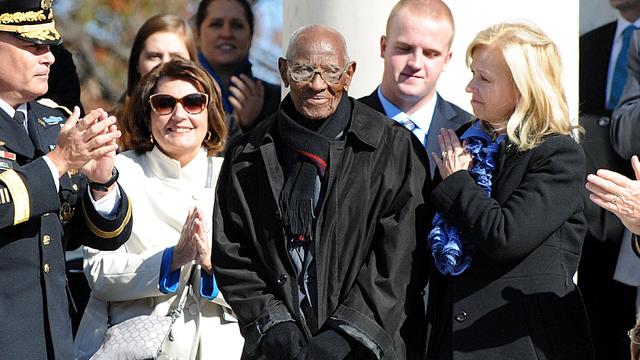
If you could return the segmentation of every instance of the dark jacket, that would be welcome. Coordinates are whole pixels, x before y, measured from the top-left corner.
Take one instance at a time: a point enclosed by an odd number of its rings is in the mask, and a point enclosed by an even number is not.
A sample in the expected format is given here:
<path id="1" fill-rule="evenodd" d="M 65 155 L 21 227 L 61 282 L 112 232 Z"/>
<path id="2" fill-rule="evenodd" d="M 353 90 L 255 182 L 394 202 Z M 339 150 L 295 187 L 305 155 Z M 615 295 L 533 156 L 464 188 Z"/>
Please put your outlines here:
<path id="1" fill-rule="evenodd" d="M 315 234 L 318 306 L 317 313 L 320 330 L 333 329 L 366 348 L 369 358 L 405 359 L 405 345 L 399 333 L 409 311 L 404 305 L 406 299 L 411 305 L 421 302 L 420 285 L 409 287 L 414 254 L 423 263 L 423 253 L 413 254 L 417 239 L 424 241 L 427 230 L 415 223 L 426 215 L 422 191 L 429 188 L 428 161 L 420 144 L 410 132 L 350 98 L 354 105 L 350 126 L 343 141 L 333 142 L 330 147 L 329 167 L 324 202 L 316 221 Z M 260 357 L 259 347 L 261 338 L 272 326 L 284 321 L 295 321 L 308 337 L 312 335 L 299 319 L 296 277 L 287 252 L 286 236 L 278 203 L 284 180 L 283 172 L 276 150 L 279 139 L 276 113 L 243 137 L 227 152 L 219 180 L 214 215 L 213 263 L 220 289 L 238 317 L 242 333 L 245 338 L 245 354 Z"/>
<path id="2" fill-rule="evenodd" d="M 629 45 L 627 56 L 628 60 L 627 64 L 628 76 L 620 101 L 613 113 L 611 120 L 611 130 L 610 134 L 612 145 L 618 154 L 628 161 L 634 154 L 640 154 L 640 147 L 637 140 L 640 135 L 640 128 L 637 124 L 637 121 L 640 116 L 640 35 L 638 31 L 635 31 Z"/>
<path id="3" fill-rule="evenodd" d="M 551 136 L 533 150 L 516 152 L 516 146 L 505 141 L 501 146 L 494 175 L 491 197 L 486 196 L 467 170 L 455 172 L 435 187 L 430 202 L 449 222 L 457 227 L 465 238 L 477 245 L 471 266 L 459 276 L 445 276 L 434 270 L 430 279 L 428 359 L 446 360 L 479 359 L 557 360 L 592 359 L 593 353 L 585 314 L 580 295 L 572 280 L 577 267 L 586 227 L 583 213 L 585 198 L 583 181 L 584 171 L 584 155 L 579 145 L 568 136 Z"/>
<path id="4" fill-rule="evenodd" d="M 129 236 L 132 224 L 130 207 L 125 192 L 121 189 L 122 199 L 115 220 L 106 220 L 96 212 L 87 194 L 86 178 L 79 174 L 66 174 L 60 177 L 60 189 L 56 193 L 53 177 L 43 157 L 55 144 L 61 126 L 56 121 L 65 117 L 60 111 L 30 101 L 28 108 L 29 137 L 24 128 L 7 115 L 4 111 L 0 112 L 0 190 L 5 195 L 0 197 L 0 317 L 2 324 L 0 335 L 0 344 L 3 359 L 72 359 L 72 338 L 65 267 L 64 250 L 74 248 L 82 244 L 105 250 L 113 250 L 122 244 Z"/>
<path id="5" fill-rule="evenodd" d="M 437 99 L 433 116 L 427 135 L 427 145 L 426 150 L 429 156 L 432 152 L 438 154 L 441 152 L 437 138 L 441 128 L 449 128 L 455 130 L 464 125 L 469 123 L 475 118 L 470 114 L 456 105 L 445 100 L 437 93 Z M 385 111 L 375 89 L 370 95 L 361 98 L 358 100 L 385 115 Z M 435 164 L 436 163 L 432 162 L 430 168 L 432 179 L 436 173 Z"/>
<path id="6" fill-rule="evenodd" d="M 636 288 L 619 282 L 613 278 L 617 263 L 624 227 L 621 221 L 612 213 L 587 200 L 585 211 L 588 227 L 584 243 L 578 271 L 578 283 L 586 308 L 597 359 L 630 359 L 627 332 L 633 326 L 635 319 L 635 306 Z M 593 174 L 599 169 L 608 169 L 634 178 L 629 161 L 622 158 L 614 151 L 610 138 L 611 112 L 605 108 L 607 76 L 617 22 L 613 21 L 580 36 L 580 80 L 579 84 L 580 106 L 580 122 L 586 131 L 581 143 L 586 155 L 586 174 Z M 604 292 L 609 296 L 601 296 Z"/>

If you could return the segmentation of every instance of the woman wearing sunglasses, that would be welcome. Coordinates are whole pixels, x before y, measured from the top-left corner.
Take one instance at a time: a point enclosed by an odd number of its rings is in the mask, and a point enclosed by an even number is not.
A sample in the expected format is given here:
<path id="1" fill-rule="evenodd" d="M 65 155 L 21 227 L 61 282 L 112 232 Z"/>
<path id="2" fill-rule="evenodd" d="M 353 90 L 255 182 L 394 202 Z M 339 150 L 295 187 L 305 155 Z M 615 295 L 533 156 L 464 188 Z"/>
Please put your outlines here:
<path id="1" fill-rule="evenodd" d="M 84 271 L 93 292 L 79 329 L 75 344 L 76 358 L 83 359 L 91 357 L 101 345 L 109 323 L 116 324 L 135 316 L 153 314 L 164 316 L 177 306 L 178 296 L 189 280 L 193 286 L 182 315 L 172 329 L 173 341 L 165 341 L 167 351 L 180 359 L 240 358 L 243 340 L 232 312 L 217 289 L 211 266 L 211 222 L 215 187 L 222 159 L 214 156 L 223 149 L 226 130 L 219 89 L 205 71 L 195 63 L 182 59 L 174 59 L 155 68 L 140 81 L 126 107 L 123 121 L 130 127 L 132 149 L 116 156 L 116 165 L 120 172 L 119 182 L 130 193 L 136 219 L 130 240 L 116 251 L 100 251 L 85 249 Z"/>

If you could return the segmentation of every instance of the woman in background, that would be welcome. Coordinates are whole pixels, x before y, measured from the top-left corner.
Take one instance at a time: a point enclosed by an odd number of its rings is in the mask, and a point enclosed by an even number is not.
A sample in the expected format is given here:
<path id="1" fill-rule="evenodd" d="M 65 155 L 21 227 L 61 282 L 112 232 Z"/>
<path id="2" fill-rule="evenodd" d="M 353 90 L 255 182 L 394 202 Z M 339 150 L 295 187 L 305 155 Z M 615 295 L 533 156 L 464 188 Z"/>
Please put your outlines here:
<path id="1" fill-rule="evenodd" d="M 112 112 L 118 120 L 118 126 L 122 133 L 120 140 L 120 150 L 127 150 L 131 148 L 130 141 L 130 135 L 131 129 L 126 128 L 124 122 L 121 121 L 126 101 L 132 94 L 141 77 L 150 71 L 156 66 L 178 56 L 186 59 L 195 61 L 197 54 L 195 39 L 190 26 L 186 21 L 174 15 L 157 15 L 150 18 L 141 26 L 136 35 L 131 50 L 128 66 L 126 91 L 120 99 Z"/>
<path id="2" fill-rule="evenodd" d="M 176 308 L 179 295 L 189 279 L 193 267 L 193 294 L 189 296 L 183 313 L 172 329 L 174 340 L 167 343 L 171 354 L 179 354 L 179 359 L 239 359 L 243 342 L 235 317 L 217 289 L 211 263 L 211 222 L 216 183 L 222 161 L 216 154 L 223 149 L 226 130 L 219 89 L 204 69 L 190 61 L 178 58 L 156 67 L 139 82 L 126 106 L 124 121 L 132 131 L 130 141 L 132 150 L 117 155 L 115 163 L 120 172 L 119 182 L 130 196 L 136 219 L 130 239 L 116 251 L 101 251 L 85 248 L 84 272 L 93 291 L 75 340 L 75 355 L 79 360 L 91 357 L 101 345 L 109 323 L 116 324 L 136 316 L 152 314 L 164 316 Z"/>
<path id="3" fill-rule="evenodd" d="M 585 171 L 584 155 L 577 141 L 578 125 L 570 120 L 562 80 L 561 58 L 555 45 L 536 25 L 517 23 L 499 23 L 478 33 L 467 49 L 466 59 L 473 76 L 466 90 L 472 94 L 471 104 L 477 120 L 459 131 L 460 137 L 452 130 L 443 129 L 439 137 L 442 156 L 433 155 L 442 180 L 433 190 L 431 203 L 437 211 L 429 238 L 430 251 L 435 269 L 431 274 L 428 316 L 428 359 L 507 359 L 532 360 L 593 359 L 593 352 L 585 312 L 579 292 L 571 277 L 576 272 L 586 228 L 584 215 L 585 197 L 582 185 Z"/>
<path id="4" fill-rule="evenodd" d="M 252 76 L 251 65 L 248 59 L 254 28 L 254 19 L 251 6 L 246 0 L 201 0 L 196 15 L 196 27 L 199 49 L 198 60 L 216 81 L 221 88 L 223 107 L 227 115 L 227 123 L 229 130 L 229 142 L 242 133 L 251 129 L 259 122 L 276 111 L 280 101 L 280 86 L 267 83 Z"/>

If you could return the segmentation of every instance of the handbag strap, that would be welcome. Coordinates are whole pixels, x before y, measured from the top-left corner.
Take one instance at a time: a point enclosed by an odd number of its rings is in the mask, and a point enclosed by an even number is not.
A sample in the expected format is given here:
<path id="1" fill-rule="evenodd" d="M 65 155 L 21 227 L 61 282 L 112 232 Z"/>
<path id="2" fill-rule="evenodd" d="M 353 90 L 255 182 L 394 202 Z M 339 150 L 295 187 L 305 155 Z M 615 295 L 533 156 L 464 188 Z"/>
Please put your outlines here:
<path id="1" fill-rule="evenodd" d="M 182 315 L 182 312 L 186 303 L 187 297 L 188 292 L 191 291 L 192 287 L 193 278 L 195 271 L 198 266 L 196 264 L 192 264 L 187 282 L 184 287 L 179 299 L 178 306 L 171 312 L 172 322 L 173 322 Z M 192 295 L 193 297 L 193 292 Z"/>
<path id="2" fill-rule="evenodd" d="M 187 298 L 187 294 L 191 291 L 192 287 L 193 278 L 196 268 L 198 268 L 198 265 L 192 264 L 187 282 L 184 287 L 180 295 L 178 304 L 176 308 L 169 313 L 172 319 L 172 324 L 178 318 L 182 315 L 182 312 L 186 303 Z M 111 301 L 105 301 L 107 308 L 107 327 L 112 327 L 111 308 Z"/>
<path id="3" fill-rule="evenodd" d="M 213 174 L 214 162 L 214 158 L 212 157 L 208 157 L 207 179 L 205 188 L 212 188 L 213 186 L 213 178 L 214 180 Z"/>

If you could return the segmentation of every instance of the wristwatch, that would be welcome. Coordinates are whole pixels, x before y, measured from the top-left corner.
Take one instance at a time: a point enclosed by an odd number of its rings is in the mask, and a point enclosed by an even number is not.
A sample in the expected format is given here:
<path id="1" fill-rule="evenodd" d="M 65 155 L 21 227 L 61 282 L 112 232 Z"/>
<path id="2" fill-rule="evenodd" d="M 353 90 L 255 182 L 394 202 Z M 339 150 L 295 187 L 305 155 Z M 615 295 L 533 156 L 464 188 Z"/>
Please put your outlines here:
<path id="1" fill-rule="evenodd" d="M 94 182 L 90 180 L 88 182 L 89 187 L 93 190 L 104 192 L 108 192 L 109 187 L 114 183 L 116 182 L 119 176 L 119 173 L 116 167 L 114 165 L 111 176 L 106 182 L 102 183 Z"/>

